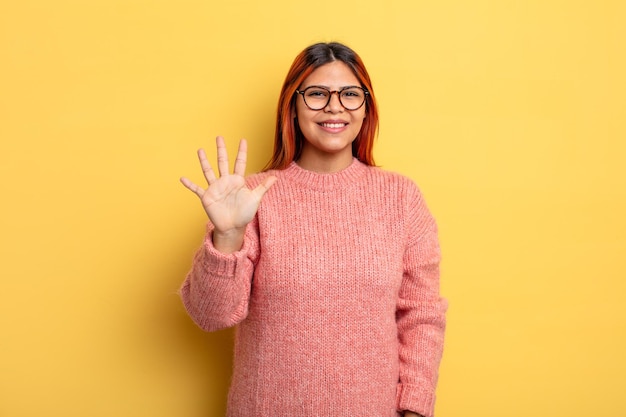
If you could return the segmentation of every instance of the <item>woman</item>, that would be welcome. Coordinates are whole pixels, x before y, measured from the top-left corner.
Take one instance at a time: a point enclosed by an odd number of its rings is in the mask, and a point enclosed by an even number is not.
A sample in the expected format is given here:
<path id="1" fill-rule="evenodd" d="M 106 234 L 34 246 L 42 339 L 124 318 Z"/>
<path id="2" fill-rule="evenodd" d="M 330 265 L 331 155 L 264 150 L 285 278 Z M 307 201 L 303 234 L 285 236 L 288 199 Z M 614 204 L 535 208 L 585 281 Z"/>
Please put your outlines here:
<path id="1" fill-rule="evenodd" d="M 217 138 L 219 179 L 215 174 L 202 149 L 197 154 L 209 187 L 205 190 L 184 177 L 181 182 L 199 197 L 210 220 L 204 242 L 180 291 L 187 312 L 201 328 L 210 331 L 236 325 L 234 368 L 228 403 L 228 416 L 369 416 L 384 417 L 433 416 L 438 369 L 443 347 L 446 303 L 439 295 L 439 249 L 436 225 L 417 187 L 408 178 L 375 168 L 371 150 L 378 123 L 377 109 L 370 79 L 360 58 L 349 47 L 336 43 L 311 45 L 297 56 L 283 84 L 279 103 L 273 156 L 263 172 L 244 179 L 247 149 L 242 139 L 231 175 L 223 138 Z"/>

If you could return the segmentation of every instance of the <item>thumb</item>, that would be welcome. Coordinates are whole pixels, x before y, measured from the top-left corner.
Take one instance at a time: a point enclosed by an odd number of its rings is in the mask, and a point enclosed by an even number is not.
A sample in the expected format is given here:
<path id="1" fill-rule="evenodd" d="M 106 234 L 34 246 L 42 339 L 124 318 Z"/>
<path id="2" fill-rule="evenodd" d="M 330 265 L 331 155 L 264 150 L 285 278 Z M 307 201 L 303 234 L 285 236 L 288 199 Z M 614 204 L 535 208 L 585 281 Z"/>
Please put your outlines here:
<path id="1" fill-rule="evenodd" d="M 273 176 L 269 176 L 260 184 L 252 191 L 259 200 L 260 201 L 261 199 L 268 190 L 274 185 L 277 180 L 277 177 Z"/>

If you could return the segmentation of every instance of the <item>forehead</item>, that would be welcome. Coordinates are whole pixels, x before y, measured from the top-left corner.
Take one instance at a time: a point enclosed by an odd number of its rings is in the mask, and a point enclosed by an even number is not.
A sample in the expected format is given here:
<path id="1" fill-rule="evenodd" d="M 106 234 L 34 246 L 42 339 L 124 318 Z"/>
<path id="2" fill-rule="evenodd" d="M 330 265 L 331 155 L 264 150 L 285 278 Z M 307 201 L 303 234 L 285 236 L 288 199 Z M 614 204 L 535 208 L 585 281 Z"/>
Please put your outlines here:
<path id="1" fill-rule="evenodd" d="M 340 61 L 336 61 L 322 65 L 316 69 L 303 81 L 302 86 L 304 89 L 308 86 L 315 85 L 328 87 L 333 89 L 353 85 L 360 85 L 359 80 L 348 66 L 348 65 Z"/>

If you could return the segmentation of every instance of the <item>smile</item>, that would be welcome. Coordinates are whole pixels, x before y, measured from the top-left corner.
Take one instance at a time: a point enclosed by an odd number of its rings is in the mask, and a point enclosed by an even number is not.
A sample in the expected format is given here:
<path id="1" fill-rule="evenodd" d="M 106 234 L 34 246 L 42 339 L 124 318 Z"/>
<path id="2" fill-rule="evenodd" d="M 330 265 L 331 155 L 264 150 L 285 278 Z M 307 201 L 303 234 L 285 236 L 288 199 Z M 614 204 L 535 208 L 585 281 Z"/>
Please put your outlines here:
<path id="1" fill-rule="evenodd" d="M 347 123 L 320 123 L 321 126 L 326 128 L 335 129 L 346 127 Z"/>

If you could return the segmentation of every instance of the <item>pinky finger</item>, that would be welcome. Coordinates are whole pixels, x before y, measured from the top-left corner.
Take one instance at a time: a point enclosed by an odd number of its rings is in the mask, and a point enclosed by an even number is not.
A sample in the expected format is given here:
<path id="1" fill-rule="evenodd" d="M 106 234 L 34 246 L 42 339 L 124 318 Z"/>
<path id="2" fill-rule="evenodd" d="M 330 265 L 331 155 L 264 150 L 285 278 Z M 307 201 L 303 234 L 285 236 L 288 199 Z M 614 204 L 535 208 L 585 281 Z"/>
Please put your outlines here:
<path id="1" fill-rule="evenodd" d="M 204 194 L 204 190 L 200 187 L 187 178 L 186 177 L 182 177 L 181 176 L 180 181 L 184 186 L 195 194 L 199 197 L 202 198 L 203 194 Z"/>

